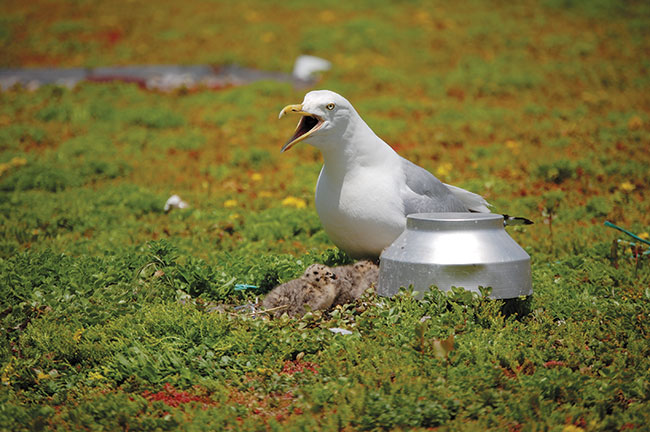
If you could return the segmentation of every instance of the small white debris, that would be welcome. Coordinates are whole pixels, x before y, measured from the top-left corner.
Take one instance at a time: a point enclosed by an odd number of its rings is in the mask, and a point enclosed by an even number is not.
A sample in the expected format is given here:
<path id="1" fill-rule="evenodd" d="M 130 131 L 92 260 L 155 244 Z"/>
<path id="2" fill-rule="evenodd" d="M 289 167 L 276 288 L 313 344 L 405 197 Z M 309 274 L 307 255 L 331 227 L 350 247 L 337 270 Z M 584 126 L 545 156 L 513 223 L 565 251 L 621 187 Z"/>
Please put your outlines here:
<path id="1" fill-rule="evenodd" d="M 146 79 L 146 87 L 149 89 L 156 89 L 164 91 L 171 91 L 177 88 L 185 87 L 186 88 L 191 88 L 195 87 L 197 83 L 195 79 L 191 74 L 185 73 L 168 73 L 159 75 Z"/>
<path id="2" fill-rule="evenodd" d="M 348 330 L 336 327 L 332 328 L 327 329 L 332 332 L 332 333 L 346 335 L 350 335 L 354 332 L 352 332 Z"/>
<path id="3" fill-rule="evenodd" d="M 296 78 L 301 80 L 308 81 L 314 78 L 313 75 L 318 72 L 330 70 L 332 64 L 327 60 L 315 56 L 307 55 L 301 55 L 296 59 L 292 75 Z"/>
<path id="4" fill-rule="evenodd" d="M 174 194 L 167 200 L 164 207 L 164 211 L 167 212 L 175 208 L 183 209 L 188 207 L 188 204 L 179 197 L 178 195 Z"/>

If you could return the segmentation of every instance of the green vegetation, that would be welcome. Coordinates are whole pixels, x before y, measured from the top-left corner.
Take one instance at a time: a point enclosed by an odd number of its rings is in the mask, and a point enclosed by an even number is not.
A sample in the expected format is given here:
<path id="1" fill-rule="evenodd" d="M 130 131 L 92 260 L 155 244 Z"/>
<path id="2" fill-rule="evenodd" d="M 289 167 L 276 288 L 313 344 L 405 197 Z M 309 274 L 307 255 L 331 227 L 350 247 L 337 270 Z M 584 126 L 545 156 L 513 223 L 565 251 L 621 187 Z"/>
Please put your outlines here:
<path id="1" fill-rule="evenodd" d="M 310 263 L 345 264 L 350 260 L 330 243 L 314 209 L 313 192 L 321 161 L 317 151 L 303 144 L 282 155 L 278 151 L 295 126 L 276 117 L 283 105 L 301 102 L 304 90 L 271 81 L 218 90 L 184 89 L 169 93 L 150 92 L 128 83 L 84 83 L 72 90 L 50 85 L 34 91 L 15 87 L 0 93 L 0 430 L 428 430 L 545 430 L 558 431 L 643 430 L 650 421 L 650 263 L 644 249 L 628 243 L 611 244 L 624 234 L 602 226 L 607 219 L 647 238 L 650 227 L 650 153 L 650 59 L 650 8 L 645 1 L 577 0 L 506 2 L 318 2 L 177 2 L 9 1 L 0 4 L 0 63 L 3 67 L 226 63 L 289 72 L 297 55 L 306 53 L 328 58 L 334 66 L 317 85 L 346 95 L 377 133 L 402 153 L 450 183 L 481 193 L 500 211 L 532 218 L 537 224 L 509 232 L 532 256 L 534 295 L 529 316 L 504 315 L 503 304 L 459 290 L 446 295 L 433 291 L 417 302 L 408 291 L 388 300 L 368 294 L 359 302 L 326 314 L 309 313 L 301 319 L 268 320 L 243 307 L 278 284 L 298 276 Z M 165 200 L 178 193 L 190 207 L 164 212 Z M 258 290 L 235 290 L 237 284 L 258 285 Z M 351 335 L 333 334 L 334 326 L 352 331 Z M 455 347 L 445 348 L 451 334 Z"/>

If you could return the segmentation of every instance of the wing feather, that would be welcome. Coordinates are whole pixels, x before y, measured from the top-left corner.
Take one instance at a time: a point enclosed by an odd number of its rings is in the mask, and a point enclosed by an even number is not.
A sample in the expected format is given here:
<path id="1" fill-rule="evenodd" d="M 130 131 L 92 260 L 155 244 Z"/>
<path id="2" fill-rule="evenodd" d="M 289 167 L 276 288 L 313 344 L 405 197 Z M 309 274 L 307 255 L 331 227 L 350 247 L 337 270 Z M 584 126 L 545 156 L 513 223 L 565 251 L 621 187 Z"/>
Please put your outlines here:
<path id="1" fill-rule="evenodd" d="M 474 212 L 489 213 L 490 211 L 489 207 L 491 206 L 483 197 L 479 195 L 458 187 L 446 184 L 444 184 L 470 211 Z"/>
<path id="2" fill-rule="evenodd" d="M 404 210 L 406 215 L 415 213 L 434 212 L 467 212 L 468 208 L 449 188 L 428 171 L 421 167 L 401 157 L 402 168 L 405 176 L 407 189 L 404 194 Z"/>

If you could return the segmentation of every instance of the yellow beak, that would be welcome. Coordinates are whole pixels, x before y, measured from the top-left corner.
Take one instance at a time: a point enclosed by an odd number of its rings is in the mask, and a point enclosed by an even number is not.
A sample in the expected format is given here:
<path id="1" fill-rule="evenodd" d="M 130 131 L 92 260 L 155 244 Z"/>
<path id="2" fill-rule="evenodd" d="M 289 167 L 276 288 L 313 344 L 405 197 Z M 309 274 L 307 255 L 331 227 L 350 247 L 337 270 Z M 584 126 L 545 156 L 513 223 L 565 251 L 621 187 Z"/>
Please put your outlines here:
<path id="1" fill-rule="evenodd" d="M 310 115 L 302 110 L 302 104 L 296 104 L 292 105 L 288 105 L 281 110 L 278 117 L 279 119 L 283 117 L 286 113 L 294 113 L 304 115 Z"/>
<path id="2" fill-rule="evenodd" d="M 279 114 L 278 118 L 282 118 L 287 113 L 297 114 L 302 116 L 292 136 L 284 145 L 281 150 L 281 152 L 289 150 L 292 146 L 305 139 L 322 125 L 322 120 L 316 116 L 307 112 L 303 111 L 302 104 L 297 104 L 293 105 L 289 105 L 283 108 Z M 305 121 L 305 118 L 309 118 L 310 121 Z"/>

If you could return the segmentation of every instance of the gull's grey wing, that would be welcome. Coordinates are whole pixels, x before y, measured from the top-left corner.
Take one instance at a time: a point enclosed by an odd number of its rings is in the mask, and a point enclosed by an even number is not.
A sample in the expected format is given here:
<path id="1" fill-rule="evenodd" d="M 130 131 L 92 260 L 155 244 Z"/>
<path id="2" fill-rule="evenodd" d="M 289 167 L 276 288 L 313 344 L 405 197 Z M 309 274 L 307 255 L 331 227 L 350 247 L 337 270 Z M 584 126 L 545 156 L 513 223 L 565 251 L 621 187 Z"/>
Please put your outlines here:
<path id="1" fill-rule="evenodd" d="M 482 196 L 458 187 L 446 184 L 444 184 L 471 212 L 475 212 L 490 213 L 491 204 L 488 203 Z"/>
<path id="2" fill-rule="evenodd" d="M 405 177 L 407 187 L 403 194 L 403 199 L 406 215 L 415 213 L 432 212 L 465 212 L 469 211 L 467 207 L 446 186 L 432 174 L 423 168 L 401 157 L 402 167 Z"/>

